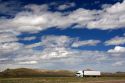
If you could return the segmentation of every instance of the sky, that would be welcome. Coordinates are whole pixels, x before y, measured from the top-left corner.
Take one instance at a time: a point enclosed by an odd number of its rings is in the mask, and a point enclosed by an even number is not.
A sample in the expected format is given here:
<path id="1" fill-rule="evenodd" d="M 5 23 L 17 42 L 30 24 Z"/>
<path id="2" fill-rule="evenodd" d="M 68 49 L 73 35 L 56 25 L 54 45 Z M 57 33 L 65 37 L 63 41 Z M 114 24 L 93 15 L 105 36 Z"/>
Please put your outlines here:
<path id="1" fill-rule="evenodd" d="M 64 70 L 80 70 L 89 69 L 103 71 L 108 72 L 125 71 L 125 0 L 0 0 L 0 71 L 4 70 L 7 68 L 33 68 L 37 69 Z"/>

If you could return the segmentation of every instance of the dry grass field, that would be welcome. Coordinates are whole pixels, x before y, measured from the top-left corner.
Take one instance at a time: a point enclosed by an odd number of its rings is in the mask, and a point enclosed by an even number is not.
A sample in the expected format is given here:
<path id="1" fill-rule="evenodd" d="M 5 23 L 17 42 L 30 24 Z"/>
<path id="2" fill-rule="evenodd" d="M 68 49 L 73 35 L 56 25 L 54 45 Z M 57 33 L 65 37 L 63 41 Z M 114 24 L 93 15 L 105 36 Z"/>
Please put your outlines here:
<path id="1" fill-rule="evenodd" d="M 125 74 L 124 72 L 110 73 L 101 73 L 103 74 L 99 77 L 85 77 L 81 78 L 79 77 L 75 77 L 75 72 L 71 71 L 63 70 L 42 70 L 30 69 L 24 68 L 20 68 L 18 69 L 8 69 L 0 73 L 0 83 L 125 83 Z"/>
<path id="2" fill-rule="evenodd" d="M 36 77 L 32 78 L 0 78 L 0 83 L 125 83 L 125 77 L 88 77 L 84 78 L 72 77 Z"/>

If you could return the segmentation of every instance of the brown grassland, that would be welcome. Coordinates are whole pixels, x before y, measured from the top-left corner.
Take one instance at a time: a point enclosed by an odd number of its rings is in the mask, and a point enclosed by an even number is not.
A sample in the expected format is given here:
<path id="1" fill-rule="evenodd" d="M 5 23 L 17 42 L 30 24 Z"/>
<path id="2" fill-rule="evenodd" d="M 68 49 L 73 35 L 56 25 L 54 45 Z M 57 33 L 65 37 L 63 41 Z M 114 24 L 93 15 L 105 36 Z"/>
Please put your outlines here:
<path id="1" fill-rule="evenodd" d="M 31 78 L 32 77 L 28 78 L 0 78 L 0 83 L 125 83 L 125 77 L 87 77 L 83 78 L 71 77 L 35 77 Z"/>
<path id="2" fill-rule="evenodd" d="M 0 83 L 125 83 L 125 73 L 119 72 L 111 74 L 113 73 L 104 73 L 99 77 L 85 77 L 81 78 L 79 77 L 75 77 L 75 72 L 71 71 L 63 70 L 40 70 L 28 69 L 24 68 L 21 68 L 17 69 L 8 69 L 0 73 Z"/>

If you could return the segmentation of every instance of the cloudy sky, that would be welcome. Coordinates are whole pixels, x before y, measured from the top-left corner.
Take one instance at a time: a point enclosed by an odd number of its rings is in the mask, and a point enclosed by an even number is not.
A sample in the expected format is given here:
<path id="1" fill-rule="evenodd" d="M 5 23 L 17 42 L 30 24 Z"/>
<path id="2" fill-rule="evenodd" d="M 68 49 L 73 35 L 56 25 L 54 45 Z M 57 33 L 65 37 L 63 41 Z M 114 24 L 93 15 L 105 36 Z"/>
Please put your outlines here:
<path id="1" fill-rule="evenodd" d="M 3 70 L 7 68 L 16 68 L 23 67 L 43 69 L 61 69 L 78 70 L 87 69 L 87 68 L 95 70 L 106 71 L 125 71 L 125 0 L 0 0 L 0 70 Z"/>

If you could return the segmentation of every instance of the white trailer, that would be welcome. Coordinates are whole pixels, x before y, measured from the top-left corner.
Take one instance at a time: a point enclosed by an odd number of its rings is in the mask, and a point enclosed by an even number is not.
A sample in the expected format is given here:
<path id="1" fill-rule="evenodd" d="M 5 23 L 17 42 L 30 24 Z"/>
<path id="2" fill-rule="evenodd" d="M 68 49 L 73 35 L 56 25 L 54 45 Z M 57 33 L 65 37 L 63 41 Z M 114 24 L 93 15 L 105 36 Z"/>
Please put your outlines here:
<path id="1" fill-rule="evenodd" d="M 101 74 L 101 72 L 99 71 L 77 71 L 76 74 L 77 78 L 78 77 L 91 76 L 100 76 Z"/>

